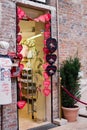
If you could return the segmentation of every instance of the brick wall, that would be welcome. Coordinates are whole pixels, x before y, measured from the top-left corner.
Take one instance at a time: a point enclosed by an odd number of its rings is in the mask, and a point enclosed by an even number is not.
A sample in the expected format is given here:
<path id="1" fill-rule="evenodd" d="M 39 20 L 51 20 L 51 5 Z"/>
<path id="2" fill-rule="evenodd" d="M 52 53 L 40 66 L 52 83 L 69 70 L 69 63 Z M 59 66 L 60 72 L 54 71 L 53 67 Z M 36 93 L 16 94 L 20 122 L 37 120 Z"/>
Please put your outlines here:
<path id="1" fill-rule="evenodd" d="M 80 57 L 82 66 L 81 70 L 83 75 L 84 83 L 87 79 L 86 77 L 87 75 L 87 59 L 86 61 L 87 56 L 86 52 L 87 48 L 87 24 L 87 1 L 85 0 L 59 0 L 58 3 L 57 14 L 59 21 L 59 25 L 57 28 L 56 25 L 58 25 L 58 22 L 56 18 L 56 13 L 57 12 L 53 11 L 52 18 L 52 37 L 56 38 L 58 35 L 58 41 L 59 55 L 58 59 L 59 58 L 60 63 L 65 59 L 70 56 L 78 55 Z M 4 39 L 9 42 L 11 51 L 16 51 L 16 5 L 15 3 L 19 1 L 28 4 L 28 1 L 24 0 L 0 0 L 0 40 L 4 40 Z M 17 96 L 16 89 L 16 79 L 12 79 L 12 91 L 13 103 L 10 105 L 8 105 L 4 106 L 4 130 L 17 130 L 17 115 L 16 98 L 17 100 L 16 94 Z M 58 113 L 58 107 L 57 103 L 59 98 L 58 97 L 58 93 L 57 89 L 58 85 L 57 73 L 53 78 L 53 88 L 54 90 L 53 95 L 54 117 L 54 118 L 57 117 Z M 48 4 L 52 6 L 56 7 L 56 0 L 48 0 Z M 59 31 L 59 35 L 57 34 L 57 30 Z M 35 3 L 36 7 L 37 6 L 39 5 Z M 44 6 L 45 5 L 41 6 L 44 7 Z"/>
<path id="2" fill-rule="evenodd" d="M 0 40 L 3 40 L 9 42 L 10 48 L 8 49 L 12 52 L 16 52 L 16 7 L 15 3 L 9 0 L 0 0 Z M 16 106 L 17 100 L 17 92 L 16 92 L 17 90 L 16 79 L 12 79 L 12 104 L 8 105 L 4 105 L 3 108 L 3 130 L 17 130 L 17 125 L 18 127 L 17 122 L 18 124 L 17 119 L 17 104 Z M 1 117 L 0 119 L 0 125 L 1 123 Z"/>

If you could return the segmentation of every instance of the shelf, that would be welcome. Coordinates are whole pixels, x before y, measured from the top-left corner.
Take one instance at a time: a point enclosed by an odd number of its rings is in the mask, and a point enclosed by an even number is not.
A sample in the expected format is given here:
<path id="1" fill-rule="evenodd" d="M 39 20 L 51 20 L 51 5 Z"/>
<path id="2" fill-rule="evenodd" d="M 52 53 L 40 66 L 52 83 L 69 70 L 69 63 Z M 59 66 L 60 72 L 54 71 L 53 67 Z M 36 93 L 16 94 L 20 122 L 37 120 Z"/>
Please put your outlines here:
<path id="1" fill-rule="evenodd" d="M 32 69 L 30 68 L 25 68 L 22 70 L 22 74 L 21 78 L 18 79 L 19 83 L 20 81 L 22 85 L 22 96 L 26 101 L 27 99 L 28 109 L 28 114 L 30 110 L 30 104 L 32 109 L 32 111 L 31 109 L 32 117 L 34 117 L 34 112 L 36 112 L 34 105 L 35 101 L 36 103 L 37 97 L 37 92 L 36 83 L 33 82 L 33 76 Z"/>
<path id="2" fill-rule="evenodd" d="M 19 81 L 25 83 L 31 83 L 32 81 L 33 80 L 29 80 L 20 78 Z"/>

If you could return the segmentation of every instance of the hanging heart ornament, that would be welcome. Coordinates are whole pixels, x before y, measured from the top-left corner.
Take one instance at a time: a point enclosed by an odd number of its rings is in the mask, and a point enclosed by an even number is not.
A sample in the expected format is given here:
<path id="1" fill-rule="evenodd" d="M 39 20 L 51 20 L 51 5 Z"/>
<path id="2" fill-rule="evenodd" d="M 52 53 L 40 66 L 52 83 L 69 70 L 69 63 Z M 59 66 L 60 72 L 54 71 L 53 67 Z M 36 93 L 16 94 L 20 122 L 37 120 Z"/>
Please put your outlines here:
<path id="1" fill-rule="evenodd" d="M 17 104 L 19 109 L 25 108 L 23 107 L 26 105 L 26 101 L 21 101 L 23 100 L 17 102 Z"/>
<path id="2" fill-rule="evenodd" d="M 57 58 L 56 54 L 47 54 L 46 56 L 46 60 L 51 66 L 54 62 L 55 64 L 55 62 Z"/>

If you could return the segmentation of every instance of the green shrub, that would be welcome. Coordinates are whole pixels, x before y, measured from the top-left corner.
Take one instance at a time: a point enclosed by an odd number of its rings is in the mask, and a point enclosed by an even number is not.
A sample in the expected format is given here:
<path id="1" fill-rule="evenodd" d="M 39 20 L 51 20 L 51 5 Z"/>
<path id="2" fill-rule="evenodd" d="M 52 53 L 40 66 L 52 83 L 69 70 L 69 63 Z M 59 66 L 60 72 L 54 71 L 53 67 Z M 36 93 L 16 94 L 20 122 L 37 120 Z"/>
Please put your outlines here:
<path id="1" fill-rule="evenodd" d="M 78 72 L 79 74 L 81 65 L 78 57 L 72 58 L 70 57 L 69 59 L 65 60 L 61 66 L 60 67 L 60 73 L 61 81 L 61 85 L 65 87 L 71 94 L 79 99 L 81 95 L 80 94 L 80 89 L 79 78 L 81 77 L 78 77 Z M 74 107 L 74 106 L 77 101 L 72 98 L 62 89 L 61 90 L 61 96 L 62 106 L 67 107 Z"/>

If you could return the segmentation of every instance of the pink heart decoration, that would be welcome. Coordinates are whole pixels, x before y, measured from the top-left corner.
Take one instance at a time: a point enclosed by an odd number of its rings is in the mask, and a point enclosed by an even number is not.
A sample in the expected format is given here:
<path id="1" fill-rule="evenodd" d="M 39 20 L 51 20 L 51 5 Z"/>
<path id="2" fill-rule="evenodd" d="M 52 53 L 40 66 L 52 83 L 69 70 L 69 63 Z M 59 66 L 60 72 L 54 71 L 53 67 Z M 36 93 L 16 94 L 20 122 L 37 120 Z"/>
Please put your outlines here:
<path id="1" fill-rule="evenodd" d="M 45 19 L 44 15 L 42 15 L 38 18 L 41 22 L 45 23 Z"/>
<path id="2" fill-rule="evenodd" d="M 43 75 L 45 79 L 49 79 L 49 77 L 47 73 L 45 72 L 44 71 Z"/>
<path id="3" fill-rule="evenodd" d="M 51 81 L 47 80 L 43 82 L 43 84 L 45 87 L 45 88 L 49 87 L 50 83 L 50 82 Z"/>
<path id="4" fill-rule="evenodd" d="M 34 21 L 39 22 L 39 19 L 37 18 L 35 18 Z"/>
<path id="5" fill-rule="evenodd" d="M 49 64 L 48 63 L 44 63 L 46 64 L 43 64 L 43 69 L 45 70 Z"/>
<path id="6" fill-rule="evenodd" d="M 51 93 L 51 90 L 48 88 L 44 88 L 43 91 L 44 95 L 47 96 Z"/>
<path id="7" fill-rule="evenodd" d="M 20 109 L 24 108 L 25 104 L 26 106 L 26 101 L 19 101 L 18 100 L 17 105 Z"/>

